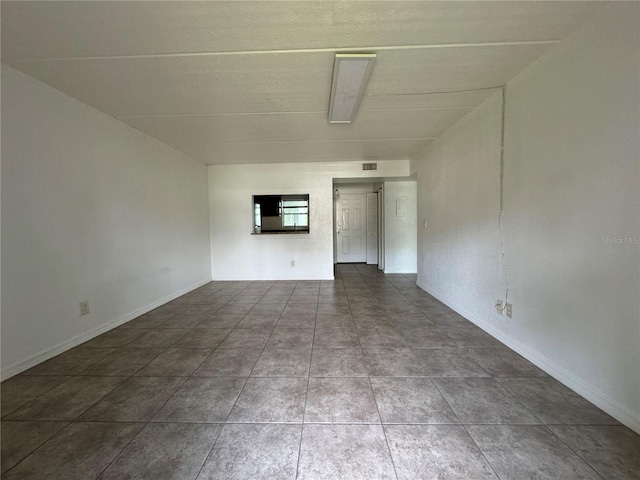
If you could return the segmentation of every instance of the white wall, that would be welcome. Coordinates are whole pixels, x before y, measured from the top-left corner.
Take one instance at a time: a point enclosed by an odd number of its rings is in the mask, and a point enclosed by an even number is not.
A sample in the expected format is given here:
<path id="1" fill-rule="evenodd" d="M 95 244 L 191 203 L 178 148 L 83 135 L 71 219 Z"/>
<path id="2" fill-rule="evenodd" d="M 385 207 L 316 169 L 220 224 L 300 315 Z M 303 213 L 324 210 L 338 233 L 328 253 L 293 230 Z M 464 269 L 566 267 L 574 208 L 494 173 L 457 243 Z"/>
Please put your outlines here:
<path id="1" fill-rule="evenodd" d="M 136 316 L 210 279 L 210 269 L 206 167 L 184 155 L 65 95 L 9 67 L 2 66 L 2 376 L 7 377 Z M 91 314 L 80 317 L 79 302 L 89 300 Z"/>
<path id="2" fill-rule="evenodd" d="M 497 93 L 421 153 L 416 162 L 419 188 L 419 223 L 427 219 L 427 229 L 419 228 L 418 280 L 421 286 L 635 430 L 640 431 L 640 253 L 637 239 L 640 234 L 640 164 L 639 33 L 640 3 L 609 3 L 575 34 L 546 54 L 511 82 L 507 87 L 504 171 L 504 248 L 510 300 L 514 306 L 514 320 L 495 314 L 494 300 L 506 297 L 499 227 L 501 93 Z M 608 243 L 606 239 L 631 237 L 631 242 Z"/>
<path id="3" fill-rule="evenodd" d="M 417 185 L 416 181 L 384 181 L 384 231 L 385 238 L 384 242 L 385 258 L 384 273 L 388 274 L 395 273 L 416 273 L 417 269 Z"/>
<path id="4" fill-rule="evenodd" d="M 403 177 L 409 174 L 409 161 L 402 161 L 378 161 L 378 171 L 362 171 L 360 162 L 329 163 L 325 162 L 255 165 L 218 165 L 209 167 L 210 220 L 211 230 L 212 275 L 215 280 L 275 279 L 333 279 L 333 178 Z M 252 235 L 252 196 L 264 194 L 294 194 L 310 194 L 310 233 L 290 235 Z"/>

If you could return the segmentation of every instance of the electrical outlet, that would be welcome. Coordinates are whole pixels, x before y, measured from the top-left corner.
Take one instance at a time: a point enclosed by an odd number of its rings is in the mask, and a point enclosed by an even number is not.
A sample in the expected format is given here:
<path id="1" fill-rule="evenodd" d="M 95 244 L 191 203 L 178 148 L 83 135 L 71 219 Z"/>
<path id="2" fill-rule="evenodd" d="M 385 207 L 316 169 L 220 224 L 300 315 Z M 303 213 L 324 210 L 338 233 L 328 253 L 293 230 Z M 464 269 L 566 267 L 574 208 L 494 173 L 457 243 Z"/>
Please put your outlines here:
<path id="1" fill-rule="evenodd" d="M 290 267 L 295 267 L 295 260 L 291 260 L 290 265 L 292 266 Z"/>
<path id="2" fill-rule="evenodd" d="M 505 306 L 505 313 L 507 317 L 512 318 L 513 312 L 513 308 L 512 304 L 508 303 L 506 303 Z"/>
<path id="3" fill-rule="evenodd" d="M 498 313 L 501 315 L 505 314 L 504 313 L 503 306 L 503 301 L 498 299 L 495 305 L 497 313 Z"/>
<path id="4" fill-rule="evenodd" d="M 80 302 L 79 307 L 80 305 L 80 311 L 81 317 L 90 313 L 89 306 L 89 302 L 87 301 L 82 301 L 84 302 Z"/>

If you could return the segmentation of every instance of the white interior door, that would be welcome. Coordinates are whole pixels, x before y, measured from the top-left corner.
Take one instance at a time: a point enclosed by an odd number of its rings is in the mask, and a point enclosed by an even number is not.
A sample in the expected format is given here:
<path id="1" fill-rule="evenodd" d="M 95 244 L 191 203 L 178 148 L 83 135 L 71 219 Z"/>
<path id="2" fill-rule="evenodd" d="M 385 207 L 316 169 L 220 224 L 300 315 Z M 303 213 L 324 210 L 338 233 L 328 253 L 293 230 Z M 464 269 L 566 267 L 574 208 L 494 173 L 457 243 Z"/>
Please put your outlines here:
<path id="1" fill-rule="evenodd" d="M 366 193 L 356 193 L 352 194 L 340 194 L 336 203 L 336 217 L 337 263 L 349 263 L 366 262 L 367 258 L 366 243 L 366 225 L 367 221 L 366 210 Z"/>
<path id="2" fill-rule="evenodd" d="M 366 260 L 367 264 L 371 264 L 376 265 L 378 262 L 378 204 L 377 193 L 366 193 L 367 209 L 367 224 L 366 228 L 367 232 L 366 246 L 367 250 Z"/>

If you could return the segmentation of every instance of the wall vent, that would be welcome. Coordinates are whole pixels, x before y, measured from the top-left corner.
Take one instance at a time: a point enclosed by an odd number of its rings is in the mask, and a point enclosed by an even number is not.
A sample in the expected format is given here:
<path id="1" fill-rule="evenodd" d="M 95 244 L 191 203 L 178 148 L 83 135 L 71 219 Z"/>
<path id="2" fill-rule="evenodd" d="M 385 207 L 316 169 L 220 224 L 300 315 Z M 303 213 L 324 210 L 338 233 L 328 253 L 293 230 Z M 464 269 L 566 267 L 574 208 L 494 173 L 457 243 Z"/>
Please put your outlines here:
<path id="1" fill-rule="evenodd" d="M 363 163 L 362 166 L 362 170 L 377 170 L 377 163 Z"/>

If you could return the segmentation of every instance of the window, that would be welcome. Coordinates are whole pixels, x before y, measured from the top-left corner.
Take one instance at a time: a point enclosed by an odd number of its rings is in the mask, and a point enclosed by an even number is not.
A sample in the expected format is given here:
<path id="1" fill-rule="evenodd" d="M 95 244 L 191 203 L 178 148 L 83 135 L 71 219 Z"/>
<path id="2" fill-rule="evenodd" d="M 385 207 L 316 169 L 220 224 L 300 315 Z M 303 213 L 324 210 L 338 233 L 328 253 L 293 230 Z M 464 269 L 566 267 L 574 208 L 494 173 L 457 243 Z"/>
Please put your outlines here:
<path id="1" fill-rule="evenodd" d="M 294 195 L 259 195 L 253 196 L 253 201 L 254 233 L 309 233 L 309 194 L 296 194 Z"/>

